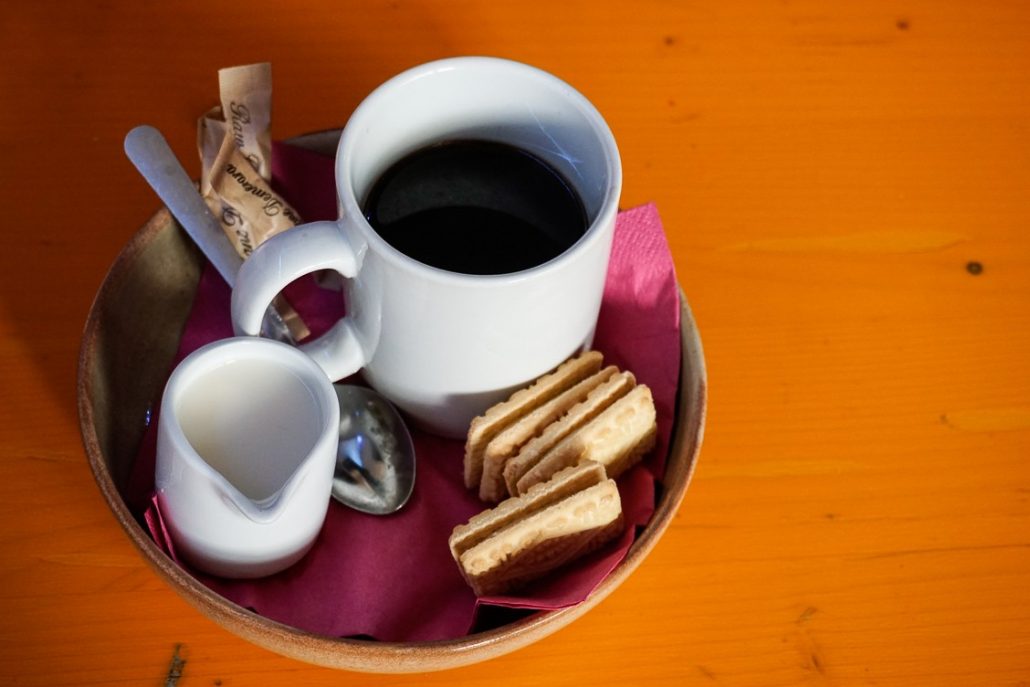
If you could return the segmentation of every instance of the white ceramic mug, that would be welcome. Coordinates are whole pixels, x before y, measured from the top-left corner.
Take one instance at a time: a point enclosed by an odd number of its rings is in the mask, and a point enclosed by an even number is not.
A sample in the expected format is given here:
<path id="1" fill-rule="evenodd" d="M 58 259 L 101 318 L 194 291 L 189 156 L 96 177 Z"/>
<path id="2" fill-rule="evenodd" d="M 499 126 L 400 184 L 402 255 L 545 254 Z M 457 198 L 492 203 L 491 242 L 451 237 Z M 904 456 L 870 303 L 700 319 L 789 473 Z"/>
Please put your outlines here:
<path id="1" fill-rule="evenodd" d="M 258 577 L 277 572 L 296 562 L 312 545 L 323 524 L 329 504 L 338 443 L 339 407 L 335 391 L 322 370 L 307 356 L 289 345 L 265 339 L 236 337 L 206 345 L 186 357 L 172 372 L 163 394 L 158 425 L 156 487 L 161 514 L 178 554 L 198 569 L 226 577 Z"/>
<path id="2" fill-rule="evenodd" d="M 344 276 L 347 316 L 321 338 L 301 346 L 335 381 L 363 369 L 366 380 L 426 429 L 448 436 L 464 437 L 471 419 L 489 406 L 591 343 L 601 302 L 621 186 L 621 163 L 614 138 L 600 114 L 584 97 L 560 79 L 530 66 L 497 58 L 463 57 L 432 62 L 401 73 L 378 88 L 354 111 L 342 134 L 335 163 L 340 219 L 302 225 L 266 241 L 244 262 L 232 295 L 232 318 L 237 334 L 257 335 L 264 312 L 276 293 L 301 275 L 328 268 Z M 451 272 L 425 265 L 403 254 L 380 237 L 364 217 L 361 205 L 371 186 L 390 165 L 410 153 L 434 143 L 465 139 L 500 141 L 528 151 L 558 170 L 581 198 L 589 220 L 586 232 L 572 247 L 548 262 L 517 273 L 483 276 Z"/>

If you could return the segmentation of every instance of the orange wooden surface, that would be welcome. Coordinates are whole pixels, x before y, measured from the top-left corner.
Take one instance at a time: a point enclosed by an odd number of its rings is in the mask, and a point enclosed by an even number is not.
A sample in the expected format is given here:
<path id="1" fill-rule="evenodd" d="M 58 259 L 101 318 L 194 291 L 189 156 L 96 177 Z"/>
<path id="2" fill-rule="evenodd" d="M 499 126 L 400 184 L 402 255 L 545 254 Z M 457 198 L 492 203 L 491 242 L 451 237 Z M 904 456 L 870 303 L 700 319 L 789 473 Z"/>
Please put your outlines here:
<path id="1" fill-rule="evenodd" d="M 0 17 L 0 207 L 3 211 L 0 454 L 0 683 L 164 685 L 176 645 L 185 662 L 179 686 L 202 685 L 649 684 L 1027 685 L 1030 681 L 1030 88 L 1030 5 L 1019 2 L 579 2 L 125 2 L 7 3 Z M 271 60 L 275 79 L 273 133 L 277 138 L 340 125 L 368 90 L 398 71 L 428 59 L 472 52 L 529 61 L 570 81 L 598 105 L 619 139 L 625 167 L 624 207 L 654 200 L 662 213 L 680 277 L 705 339 L 711 394 L 707 436 L 694 482 L 672 527 L 639 571 L 597 609 L 545 641 L 493 662 L 433 675 L 360 676 L 309 666 L 254 647 L 203 618 L 146 568 L 102 501 L 86 465 L 78 434 L 74 394 L 76 348 L 91 298 L 120 248 L 159 205 L 121 153 L 122 137 L 144 121 L 162 128 L 180 157 L 194 162 L 194 119 L 217 101 L 217 68 Z"/>

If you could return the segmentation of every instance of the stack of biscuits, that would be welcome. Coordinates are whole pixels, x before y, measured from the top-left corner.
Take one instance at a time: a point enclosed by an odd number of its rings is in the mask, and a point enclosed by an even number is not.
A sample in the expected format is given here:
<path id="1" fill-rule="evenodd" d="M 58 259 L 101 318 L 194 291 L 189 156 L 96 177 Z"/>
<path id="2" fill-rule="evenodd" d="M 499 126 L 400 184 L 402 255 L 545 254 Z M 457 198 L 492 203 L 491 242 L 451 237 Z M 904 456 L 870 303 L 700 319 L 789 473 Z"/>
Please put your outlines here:
<path id="1" fill-rule="evenodd" d="M 482 501 L 501 504 L 476 516 L 452 532 L 450 549 L 466 580 L 479 595 L 505 593 L 607 543 L 622 530 L 621 504 L 614 480 L 653 448 L 656 436 L 656 412 L 649 387 L 637 384 L 633 375 L 614 366 L 602 367 L 602 355 L 592 350 L 572 358 L 472 421 L 466 445 L 464 476 L 466 487 L 477 490 Z"/>

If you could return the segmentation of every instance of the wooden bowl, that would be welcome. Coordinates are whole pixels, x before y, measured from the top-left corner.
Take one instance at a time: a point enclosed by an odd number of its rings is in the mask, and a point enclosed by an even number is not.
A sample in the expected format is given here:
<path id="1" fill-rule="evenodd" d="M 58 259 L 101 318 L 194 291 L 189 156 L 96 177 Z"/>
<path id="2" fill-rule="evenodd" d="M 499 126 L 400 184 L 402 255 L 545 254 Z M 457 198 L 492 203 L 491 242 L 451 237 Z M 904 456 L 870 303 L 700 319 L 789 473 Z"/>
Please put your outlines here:
<path id="1" fill-rule="evenodd" d="M 571 608 L 535 614 L 504 626 L 453 640 L 409 643 L 382 642 L 315 635 L 262 617 L 217 595 L 165 555 L 135 519 L 122 497 L 144 428 L 141 419 L 160 392 L 193 300 L 204 258 L 165 209 L 157 213 L 125 246 L 103 282 L 88 317 L 81 346 L 77 392 L 81 431 L 87 456 L 99 488 L 122 528 L 157 574 L 200 611 L 225 628 L 258 645 L 290 657 L 325 666 L 358 671 L 390 673 L 434 671 L 474 663 L 511 652 L 543 638 L 583 615 L 619 586 L 644 560 L 671 521 L 687 489 L 702 439 L 706 402 L 706 376 L 701 344 L 689 307 L 682 296 L 682 368 L 671 450 L 654 515 L 621 562 L 586 601 Z"/>

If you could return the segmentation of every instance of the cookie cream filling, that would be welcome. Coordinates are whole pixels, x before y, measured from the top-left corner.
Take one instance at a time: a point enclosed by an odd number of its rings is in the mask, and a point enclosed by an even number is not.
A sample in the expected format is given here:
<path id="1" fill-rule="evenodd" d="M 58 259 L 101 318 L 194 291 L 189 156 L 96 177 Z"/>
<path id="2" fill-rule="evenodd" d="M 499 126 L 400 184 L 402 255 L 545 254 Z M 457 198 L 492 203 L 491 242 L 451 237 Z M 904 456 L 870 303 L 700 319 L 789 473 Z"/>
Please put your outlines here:
<path id="1" fill-rule="evenodd" d="M 536 546 L 545 546 L 548 541 L 601 528 L 613 522 L 621 513 L 621 501 L 614 481 L 606 480 L 559 502 L 503 529 L 484 541 L 472 547 L 460 556 L 460 563 L 469 575 L 480 575 L 502 564 L 514 554 L 524 552 Z"/>

